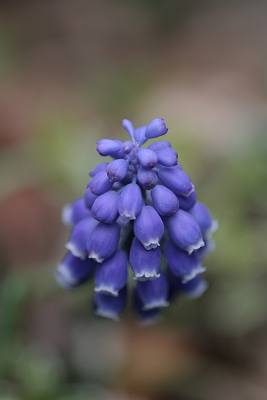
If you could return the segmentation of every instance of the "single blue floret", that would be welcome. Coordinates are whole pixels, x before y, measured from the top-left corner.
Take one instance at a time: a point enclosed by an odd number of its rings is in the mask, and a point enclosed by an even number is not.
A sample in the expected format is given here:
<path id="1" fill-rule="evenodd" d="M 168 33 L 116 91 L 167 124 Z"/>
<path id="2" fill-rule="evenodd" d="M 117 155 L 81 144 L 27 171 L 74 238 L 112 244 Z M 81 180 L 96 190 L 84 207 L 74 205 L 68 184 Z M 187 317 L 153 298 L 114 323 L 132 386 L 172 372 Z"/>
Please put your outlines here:
<path id="1" fill-rule="evenodd" d="M 57 268 L 56 277 L 59 284 L 66 288 L 76 287 L 94 277 L 94 308 L 97 315 L 117 320 L 125 308 L 128 296 L 132 297 L 132 303 L 140 319 L 150 321 L 158 317 L 161 308 L 168 306 L 178 292 L 193 298 L 200 296 L 208 286 L 203 276 L 204 271 L 203 259 L 213 247 L 211 236 L 217 226 L 205 204 L 197 202 L 195 187 L 178 162 L 178 155 L 167 140 L 155 142 L 146 147 L 142 147 L 147 141 L 166 134 L 168 130 L 164 118 L 155 118 L 147 125 L 135 128 L 130 120 L 124 119 L 121 124 L 131 138 L 127 141 L 104 139 L 97 141 L 96 149 L 102 157 L 111 157 L 112 161 L 99 163 L 89 174 L 90 180 L 82 197 L 64 207 L 62 215 L 63 222 L 73 228 L 66 246 L 68 252 Z M 128 273 L 128 265 L 130 265 L 132 273 Z"/>

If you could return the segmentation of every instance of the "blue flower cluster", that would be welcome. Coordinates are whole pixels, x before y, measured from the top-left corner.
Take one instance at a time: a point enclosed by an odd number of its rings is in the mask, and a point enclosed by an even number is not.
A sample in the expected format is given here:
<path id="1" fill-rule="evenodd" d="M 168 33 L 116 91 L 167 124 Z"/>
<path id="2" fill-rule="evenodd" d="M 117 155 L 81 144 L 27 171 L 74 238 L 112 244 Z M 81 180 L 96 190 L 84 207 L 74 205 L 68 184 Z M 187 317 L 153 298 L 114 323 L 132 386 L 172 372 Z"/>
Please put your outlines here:
<path id="1" fill-rule="evenodd" d="M 166 307 L 177 294 L 183 293 L 191 297 L 198 297 L 205 291 L 207 284 L 203 277 L 203 258 L 211 250 L 212 242 L 210 238 L 216 224 L 205 205 L 196 201 L 195 187 L 178 162 L 178 155 L 168 141 L 155 141 L 147 147 L 141 147 L 146 141 L 166 134 L 168 129 L 163 118 L 156 118 L 146 125 L 135 128 L 129 120 L 123 120 L 122 124 L 132 140 L 127 141 L 104 139 L 98 141 L 96 148 L 100 156 L 111 157 L 111 161 L 98 164 L 89 174 L 91 178 L 83 196 L 64 208 L 62 216 L 64 224 L 73 226 L 66 247 L 68 252 L 58 266 L 56 274 L 57 280 L 63 287 L 70 288 L 76 287 L 92 278 L 94 279 L 94 305 L 96 314 L 117 320 L 127 304 L 127 293 L 131 292 L 132 302 L 141 320 L 151 320 L 158 316 L 161 308 Z"/>

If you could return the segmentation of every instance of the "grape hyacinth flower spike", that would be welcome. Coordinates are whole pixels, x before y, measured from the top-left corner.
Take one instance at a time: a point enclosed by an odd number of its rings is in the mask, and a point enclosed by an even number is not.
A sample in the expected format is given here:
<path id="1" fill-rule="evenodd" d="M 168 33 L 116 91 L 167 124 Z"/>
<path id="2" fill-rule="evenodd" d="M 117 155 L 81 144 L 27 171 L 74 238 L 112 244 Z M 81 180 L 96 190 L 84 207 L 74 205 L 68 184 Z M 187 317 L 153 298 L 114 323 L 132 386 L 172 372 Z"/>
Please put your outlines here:
<path id="1" fill-rule="evenodd" d="M 59 284 L 65 288 L 74 288 L 92 279 L 94 283 L 93 305 L 96 315 L 118 320 L 125 309 L 128 297 L 139 319 L 150 321 L 159 316 L 161 310 L 169 305 L 180 294 L 193 298 L 199 297 L 207 287 L 207 281 L 202 277 L 206 269 L 203 265 L 203 259 L 213 247 L 211 236 L 217 226 L 206 206 L 198 202 L 194 184 L 178 162 L 178 154 L 167 140 L 155 141 L 146 147 L 147 140 L 154 140 L 166 134 L 168 130 L 164 118 L 155 118 L 146 125 L 135 128 L 131 121 L 124 119 L 122 125 L 131 140 L 100 139 L 97 143 L 96 149 L 100 156 L 112 158 L 100 163 L 89 173 L 90 179 L 79 198 L 72 203 L 64 207 L 62 214 L 63 223 L 72 227 L 66 246 L 68 251 L 57 267 L 56 278 Z"/>

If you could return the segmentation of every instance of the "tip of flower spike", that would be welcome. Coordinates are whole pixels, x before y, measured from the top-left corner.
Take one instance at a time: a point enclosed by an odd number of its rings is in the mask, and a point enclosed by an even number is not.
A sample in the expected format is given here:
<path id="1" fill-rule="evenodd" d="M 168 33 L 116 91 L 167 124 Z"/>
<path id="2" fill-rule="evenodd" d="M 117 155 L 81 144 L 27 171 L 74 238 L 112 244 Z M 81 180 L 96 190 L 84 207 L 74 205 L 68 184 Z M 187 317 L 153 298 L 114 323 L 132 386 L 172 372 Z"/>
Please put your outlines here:
<path id="1" fill-rule="evenodd" d="M 146 272 L 135 273 L 134 279 L 140 281 L 145 281 L 159 278 L 160 277 L 160 273 L 159 273 L 154 270 L 155 271 L 149 271 L 151 272 L 146 271 Z"/>
<path id="2" fill-rule="evenodd" d="M 133 138 L 134 132 L 134 128 L 133 124 L 130 120 L 126 119 L 123 119 L 122 122 L 122 126 L 126 131 L 131 138 Z"/>
<path id="3" fill-rule="evenodd" d="M 189 255 L 194 251 L 197 250 L 205 245 L 204 241 L 202 240 L 204 239 L 200 239 L 199 241 L 194 244 L 190 245 L 186 248 L 186 252 L 187 251 Z"/>
<path id="4" fill-rule="evenodd" d="M 196 276 L 201 274 L 205 272 L 206 270 L 206 268 L 201 265 L 200 265 L 195 268 L 194 268 L 190 274 L 183 276 L 182 281 L 182 283 L 186 283 L 195 278 Z"/>
<path id="5" fill-rule="evenodd" d="M 94 288 L 94 291 L 97 293 L 99 293 L 111 295 L 115 297 L 118 297 L 119 292 L 112 287 L 107 285 L 102 284 Z"/>
<path id="6" fill-rule="evenodd" d="M 69 250 L 74 256 L 84 260 L 86 259 L 86 255 L 77 248 L 75 244 L 71 242 L 67 242 L 65 246 L 67 250 Z"/>
<path id="7" fill-rule="evenodd" d="M 91 259 L 95 260 L 98 263 L 102 263 L 104 260 L 104 258 L 102 258 L 96 253 L 92 251 L 88 254 L 88 258 Z"/>

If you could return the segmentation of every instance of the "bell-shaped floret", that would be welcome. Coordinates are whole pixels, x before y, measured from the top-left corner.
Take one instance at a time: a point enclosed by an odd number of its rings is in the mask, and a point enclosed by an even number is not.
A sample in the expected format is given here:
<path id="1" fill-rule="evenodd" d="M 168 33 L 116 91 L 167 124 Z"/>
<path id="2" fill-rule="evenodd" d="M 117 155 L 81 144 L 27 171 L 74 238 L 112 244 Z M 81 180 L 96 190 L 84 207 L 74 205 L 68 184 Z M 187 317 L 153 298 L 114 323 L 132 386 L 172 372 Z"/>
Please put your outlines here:
<path id="1" fill-rule="evenodd" d="M 169 293 L 169 287 L 168 282 L 164 274 L 161 274 L 159 278 L 157 279 L 145 281 L 138 281 L 136 288 L 137 294 L 141 301 L 143 305 L 143 309 L 146 310 L 165 307 L 169 305 L 168 299 Z"/>
<path id="2" fill-rule="evenodd" d="M 160 270 L 161 256 L 159 248 L 152 249 L 147 251 L 140 242 L 135 238 L 134 238 L 131 245 L 130 254 L 130 264 L 132 269 L 134 273 L 135 279 L 140 280 L 154 279 L 160 277 Z"/>
<path id="3" fill-rule="evenodd" d="M 165 121 L 163 118 L 156 118 L 152 120 L 151 120 L 146 129 L 146 137 L 149 139 L 158 137 L 163 135 L 167 133 L 168 129 Z"/>
<path id="4" fill-rule="evenodd" d="M 95 291 L 97 292 L 110 294 L 114 296 L 118 296 L 120 290 L 126 285 L 128 276 L 127 267 L 128 262 L 126 253 L 122 250 L 118 250 L 113 256 L 105 261 L 96 269 L 95 280 Z"/>
<path id="5" fill-rule="evenodd" d="M 109 224 L 113 223 L 116 219 L 118 215 L 118 203 L 119 195 L 117 192 L 113 191 L 109 191 L 101 195 L 95 200 L 91 209 L 92 216 L 97 220 L 104 223 Z"/>
<path id="6" fill-rule="evenodd" d="M 83 260 L 74 256 L 71 252 L 68 252 L 58 266 L 56 272 L 56 279 L 60 286 L 67 288 L 72 288 L 80 285 L 85 282 L 92 277 L 94 270 L 96 265 L 94 261 L 89 259 Z"/>
<path id="7" fill-rule="evenodd" d="M 151 196 L 153 204 L 154 207 L 161 216 L 169 216 L 177 212 L 179 207 L 179 202 L 176 196 L 171 190 L 166 187 L 162 185 L 156 185 L 151 191 Z"/>
<path id="8" fill-rule="evenodd" d="M 190 254 L 204 245 L 204 243 L 201 232 L 199 226 L 193 217 L 188 213 L 182 210 L 180 210 L 168 219 L 167 223 L 169 234 L 171 238 L 175 245 L 186 251 Z"/>
<path id="9" fill-rule="evenodd" d="M 134 223 L 134 231 L 135 235 L 145 248 L 145 249 L 149 250 L 156 247 L 160 245 L 160 241 L 164 233 L 164 225 L 159 215 L 156 211 L 152 206 L 143 206 L 141 212 L 137 218 Z"/>
<path id="10" fill-rule="evenodd" d="M 120 232 L 120 228 L 117 223 L 111 224 L 98 223 L 90 235 L 87 240 L 87 245 L 88 257 L 100 263 L 114 254 L 118 247 Z"/>
<path id="11" fill-rule="evenodd" d="M 98 223 L 94 218 L 89 217 L 89 218 L 84 219 L 82 220 L 74 226 L 70 236 L 70 238 L 66 245 L 66 247 L 73 255 L 82 259 L 86 259 L 87 257 L 87 245 L 86 247 L 87 240 L 90 236 Z"/>
<path id="12" fill-rule="evenodd" d="M 143 203 L 142 194 L 139 186 L 135 183 L 130 183 L 123 188 L 120 193 L 118 201 L 118 209 L 120 216 L 124 218 L 126 220 L 134 220 L 138 216 L 141 211 Z"/>
<path id="13" fill-rule="evenodd" d="M 112 185 L 112 183 L 109 179 L 106 171 L 101 171 L 95 175 L 89 183 L 89 185 L 88 185 L 92 192 L 93 193 L 96 195 L 100 195 L 106 192 L 111 189 Z"/>

